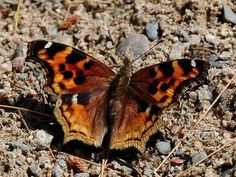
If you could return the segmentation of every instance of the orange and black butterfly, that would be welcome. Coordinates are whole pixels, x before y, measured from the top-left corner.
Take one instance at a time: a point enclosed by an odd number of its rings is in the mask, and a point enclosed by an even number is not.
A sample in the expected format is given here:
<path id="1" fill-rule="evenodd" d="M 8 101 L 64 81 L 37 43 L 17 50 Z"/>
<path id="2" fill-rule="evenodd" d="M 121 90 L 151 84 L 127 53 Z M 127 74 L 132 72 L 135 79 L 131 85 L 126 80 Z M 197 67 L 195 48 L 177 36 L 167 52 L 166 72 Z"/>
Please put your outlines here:
<path id="1" fill-rule="evenodd" d="M 64 134 L 64 141 L 77 140 L 81 141 L 86 144 L 98 147 L 103 145 L 104 141 L 109 141 L 109 149 L 121 149 L 134 147 L 143 153 L 146 143 L 150 136 L 158 130 L 160 111 L 172 103 L 176 98 L 188 85 L 197 81 L 205 80 L 209 66 L 207 62 L 200 60 L 196 60 L 186 59 L 170 61 L 150 66 L 142 69 L 131 75 L 131 63 L 126 59 L 118 74 L 115 73 L 107 66 L 91 56 L 81 51 L 69 46 L 63 44 L 41 40 L 33 41 L 28 44 L 28 59 L 41 63 L 47 74 L 47 81 L 46 88 L 49 94 L 54 94 L 58 96 L 54 112 L 56 118 L 63 128 Z M 104 138 L 105 136 L 110 138 Z"/>

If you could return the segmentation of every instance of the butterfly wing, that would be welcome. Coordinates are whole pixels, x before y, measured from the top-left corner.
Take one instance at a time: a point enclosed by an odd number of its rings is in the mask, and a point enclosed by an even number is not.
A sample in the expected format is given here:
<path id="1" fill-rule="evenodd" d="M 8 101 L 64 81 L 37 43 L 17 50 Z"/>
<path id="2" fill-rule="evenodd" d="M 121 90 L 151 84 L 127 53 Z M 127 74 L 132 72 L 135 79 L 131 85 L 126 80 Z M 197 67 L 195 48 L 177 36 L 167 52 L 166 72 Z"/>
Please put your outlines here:
<path id="1" fill-rule="evenodd" d="M 194 86 L 197 82 L 206 81 L 206 77 L 209 67 L 209 63 L 202 60 L 181 59 L 181 60 L 170 61 L 150 66 L 146 68 L 140 70 L 133 75 L 131 79 L 130 85 L 137 96 L 142 96 L 143 99 L 152 103 L 156 105 L 161 108 L 165 108 L 167 106 L 184 90 L 188 89 L 189 85 Z"/>
<path id="2" fill-rule="evenodd" d="M 67 142 L 70 140 L 76 139 L 84 142 L 84 143 L 96 146 L 100 146 L 107 129 L 107 125 L 105 119 L 108 103 L 108 91 L 110 84 L 116 74 L 108 67 L 97 60 L 81 51 L 63 44 L 45 41 L 43 40 L 36 40 L 38 41 L 33 41 L 28 44 L 28 58 L 34 62 L 39 63 L 42 65 L 46 72 L 47 80 L 46 89 L 49 94 L 59 95 L 54 112 L 54 113 L 64 132 L 64 141 Z"/>
<path id="3" fill-rule="evenodd" d="M 112 149 L 121 149 L 125 147 L 136 147 L 140 152 L 144 151 L 145 145 L 151 135 L 157 131 L 160 124 L 158 117 L 159 112 L 173 102 L 176 97 L 186 88 L 191 84 L 194 84 L 196 80 L 204 80 L 209 67 L 208 63 L 201 60 L 190 60 L 184 59 L 182 60 L 178 60 L 166 62 L 148 67 L 140 70 L 134 74 L 131 78 L 130 84 L 127 93 L 121 103 L 122 107 L 120 111 L 115 112 L 116 117 L 121 117 L 114 120 L 114 123 L 110 145 Z"/>

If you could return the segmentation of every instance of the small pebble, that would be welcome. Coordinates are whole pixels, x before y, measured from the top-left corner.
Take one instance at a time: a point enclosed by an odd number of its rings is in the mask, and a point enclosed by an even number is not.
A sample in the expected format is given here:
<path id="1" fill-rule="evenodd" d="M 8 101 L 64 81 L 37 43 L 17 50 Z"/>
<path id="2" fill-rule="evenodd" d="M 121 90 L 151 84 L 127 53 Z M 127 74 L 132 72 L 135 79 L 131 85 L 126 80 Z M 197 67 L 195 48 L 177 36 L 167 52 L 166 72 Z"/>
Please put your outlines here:
<path id="1" fill-rule="evenodd" d="M 173 157 L 170 161 L 171 165 L 174 166 L 178 166 L 183 164 L 184 162 L 184 160 L 178 157 Z"/>
<path id="2" fill-rule="evenodd" d="M 224 16 L 225 20 L 233 23 L 236 24 L 236 13 L 234 12 L 233 11 L 230 6 L 229 6 L 225 4 L 223 4 L 223 8 Z"/>
<path id="3" fill-rule="evenodd" d="M 200 44 L 201 40 L 201 37 L 198 35 L 192 34 L 194 35 L 189 35 L 189 36 L 188 40 L 191 45 L 195 45 Z"/>
<path id="4" fill-rule="evenodd" d="M 28 168 L 27 171 L 28 176 L 32 176 L 36 177 L 40 176 L 39 171 L 39 170 L 35 164 L 31 164 Z"/>
<path id="5" fill-rule="evenodd" d="M 219 45 L 221 41 L 220 40 L 219 38 L 213 35 L 209 34 L 208 33 L 205 37 L 206 41 L 210 44 L 217 46 Z"/>
<path id="6" fill-rule="evenodd" d="M 143 174 L 147 176 L 148 176 L 148 177 L 153 175 L 152 172 L 153 170 L 149 168 L 151 167 L 145 167 L 143 170 Z"/>
<path id="7" fill-rule="evenodd" d="M 169 57 L 171 60 L 176 59 L 181 59 L 182 57 L 182 55 L 185 50 L 185 49 L 189 47 L 190 43 L 177 43 L 175 44 L 174 44 L 171 50 Z"/>
<path id="8" fill-rule="evenodd" d="M 192 157 L 192 163 L 195 164 L 197 163 L 207 156 L 206 152 L 204 151 L 202 152 L 201 152 Z"/>
<path id="9" fill-rule="evenodd" d="M 163 155 L 165 155 L 169 154 L 169 153 L 171 150 L 171 146 L 169 141 L 161 141 L 156 143 L 156 147 L 159 153 Z"/>
<path id="10" fill-rule="evenodd" d="M 231 52 L 223 51 L 219 56 L 219 58 L 226 60 L 230 59 L 232 55 L 232 53 Z"/>
<path id="11" fill-rule="evenodd" d="M 21 71 L 23 69 L 25 61 L 25 58 L 23 57 L 16 57 L 16 58 L 12 60 L 12 65 L 13 69 L 18 70 L 16 71 Z"/>
<path id="12" fill-rule="evenodd" d="M 191 91 L 189 94 L 189 100 L 194 103 L 195 102 L 196 102 L 198 98 L 198 95 L 195 91 Z"/>
<path id="13" fill-rule="evenodd" d="M 27 95 L 31 97 L 35 97 L 37 94 L 37 92 L 33 89 L 29 89 L 27 93 Z"/>
<path id="14" fill-rule="evenodd" d="M 12 72 L 12 63 L 9 61 L 6 62 L 0 65 L 0 69 L 4 71 L 5 72 L 10 73 L 8 72 Z"/>
<path id="15" fill-rule="evenodd" d="M 77 173 L 73 176 L 76 177 L 88 177 L 91 176 L 87 173 Z"/>
<path id="16" fill-rule="evenodd" d="M 53 136 L 47 133 L 47 132 L 43 130 L 39 130 L 35 133 L 34 137 L 34 141 L 37 147 L 37 148 L 42 149 L 47 149 L 50 145 L 53 138 Z"/>
<path id="17" fill-rule="evenodd" d="M 65 160 L 61 159 L 58 161 L 58 164 L 61 168 L 65 170 L 66 168 L 67 170 L 67 164 Z"/>
<path id="18" fill-rule="evenodd" d="M 20 141 L 17 141 L 10 144 L 13 148 L 18 148 L 22 150 L 22 151 L 26 153 L 30 151 L 30 150 L 29 146 L 25 144 Z"/>
<path id="19" fill-rule="evenodd" d="M 108 41 L 106 44 L 106 48 L 109 49 L 111 49 L 113 46 L 112 41 Z"/>
<path id="20" fill-rule="evenodd" d="M 149 43 L 148 38 L 144 35 L 140 34 L 136 34 L 136 35 L 129 36 L 129 37 L 125 39 L 119 44 L 117 48 L 117 52 L 118 56 L 123 57 L 127 53 L 133 60 L 137 58 L 147 51 L 148 51 L 149 47 Z"/>
<path id="21" fill-rule="evenodd" d="M 147 23 L 145 27 L 146 35 L 148 38 L 149 39 L 153 41 L 159 38 L 160 34 L 159 33 L 160 29 L 159 28 L 159 24 L 154 22 L 150 22 L 152 23 Z"/>
<path id="22" fill-rule="evenodd" d="M 215 55 L 210 55 L 212 56 L 209 56 L 208 60 L 211 66 L 214 67 L 218 68 L 222 67 L 225 63 L 225 61 L 221 58 L 219 58 L 219 57 Z"/>
<path id="23" fill-rule="evenodd" d="M 210 92 L 208 86 L 206 85 L 202 85 L 204 86 L 200 87 L 198 91 L 197 90 L 199 100 L 202 101 L 203 100 L 212 101 L 213 97 L 212 92 Z"/>
<path id="24" fill-rule="evenodd" d="M 55 167 L 52 168 L 52 177 L 63 177 L 64 175 L 63 174 L 64 172 L 62 168 L 57 164 L 53 166 Z"/>

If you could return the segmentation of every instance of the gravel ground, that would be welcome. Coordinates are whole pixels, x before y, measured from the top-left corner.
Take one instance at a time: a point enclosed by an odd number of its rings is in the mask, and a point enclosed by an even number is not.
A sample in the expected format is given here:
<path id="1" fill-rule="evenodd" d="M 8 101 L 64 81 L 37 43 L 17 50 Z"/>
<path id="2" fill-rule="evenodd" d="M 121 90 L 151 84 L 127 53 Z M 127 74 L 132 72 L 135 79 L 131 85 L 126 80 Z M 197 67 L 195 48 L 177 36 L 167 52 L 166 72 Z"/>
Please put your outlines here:
<path id="1" fill-rule="evenodd" d="M 236 83 L 234 79 L 216 103 L 210 110 L 208 115 L 193 129 L 193 126 L 210 106 L 236 72 L 236 13 L 236 1 L 202 0 L 196 1 L 178 0 L 174 1 L 132 0 L 76 2 L 68 6 L 68 1 L 25 0 L 22 4 L 18 26 L 15 19 L 18 1 L 14 0 L 0 0 L 0 103 L 5 105 L 16 106 L 52 115 L 55 98 L 48 96 L 43 90 L 44 78 L 39 68 L 32 63 L 25 62 L 26 42 L 37 39 L 44 39 L 62 42 L 81 49 L 92 55 L 116 70 L 120 67 L 120 57 L 128 47 L 128 52 L 136 58 L 156 44 L 159 39 L 163 41 L 134 63 L 134 71 L 149 65 L 169 60 L 183 58 L 199 58 L 209 61 L 212 67 L 209 71 L 209 83 L 187 93 L 168 108 L 159 116 L 164 120 L 160 131 L 148 142 L 146 151 L 141 155 L 132 151 L 113 152 L 108 158 L 107 165 L 108 169 L 104 169 L 103 176 L 158 176 L 176 176 L 201 160 L 224 145 L 233 142 L 181 176 L 220 176 L 225 177 L 236 176 L 236 148 L 235 144 L 236 130 Z M 53 176 L 57 177 L 66 176 L 74 176 L 78 177 L 97 176 L 101 173 L 101 164 L 106 155 L 98 149 L 85 147 L 72 141 L 66 145 L 62 145 L 62 133 L 61 128 L 53 117 L 34 114 L 22 110 L 5 108 L 0 107 L 0 176 Z M 155 173 L 156 169 L 177 143 L 188 131 L 193 130 L 193 135 L 183 140 L 180 145 L 161 168 Z M 87 160 L 80 160 L 77 156 Z"/>

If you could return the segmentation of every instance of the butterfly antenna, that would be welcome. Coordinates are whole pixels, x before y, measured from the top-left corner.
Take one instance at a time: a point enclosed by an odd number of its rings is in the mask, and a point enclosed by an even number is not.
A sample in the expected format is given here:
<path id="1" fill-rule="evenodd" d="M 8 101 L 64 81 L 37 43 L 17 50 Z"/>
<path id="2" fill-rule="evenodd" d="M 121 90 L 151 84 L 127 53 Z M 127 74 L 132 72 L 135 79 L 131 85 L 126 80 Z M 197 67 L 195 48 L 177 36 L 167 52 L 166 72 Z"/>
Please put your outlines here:
<path id="1" fill-rule="evenodd" d="M 144 56 L 154 48 L 159 44 L 164 41 L 161 39 L 159 41 L 158 40 L 156 44 L 155 44 L 145 52 L 138 57 L 132 61 L 132 63 L 139 59 L 140 58 L 142 58 Z"/>

